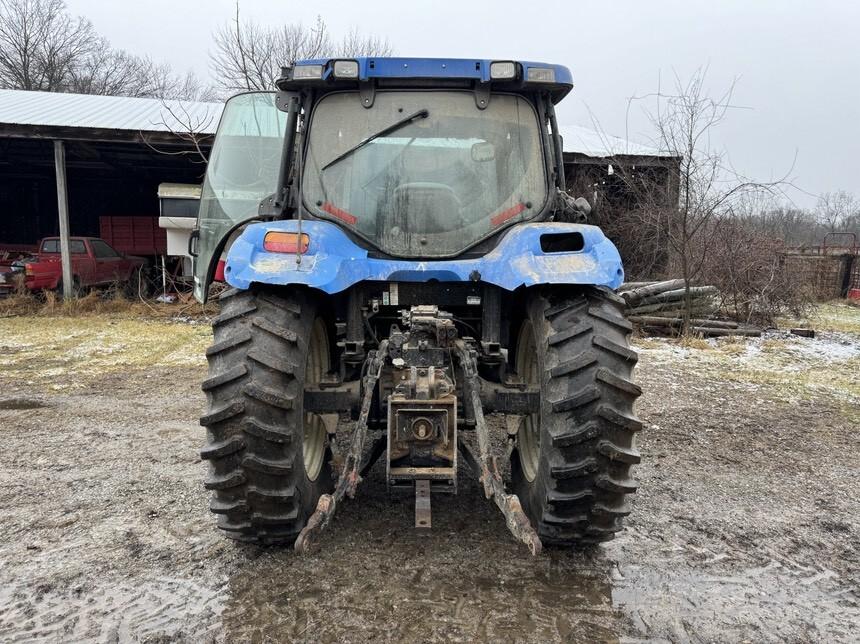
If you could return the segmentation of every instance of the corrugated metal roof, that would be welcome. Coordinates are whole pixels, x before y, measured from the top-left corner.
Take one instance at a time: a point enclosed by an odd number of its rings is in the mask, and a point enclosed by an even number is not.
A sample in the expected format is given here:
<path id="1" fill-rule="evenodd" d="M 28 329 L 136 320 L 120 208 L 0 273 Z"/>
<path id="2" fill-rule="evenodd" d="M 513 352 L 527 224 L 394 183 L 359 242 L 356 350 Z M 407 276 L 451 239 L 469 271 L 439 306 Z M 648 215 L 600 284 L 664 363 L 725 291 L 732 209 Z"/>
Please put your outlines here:
<path id="1" fill-rule="evenodd" d="M 203 187 L 199 184 L 186 184 L 165 182 L 158 185 L 158 198 L 194 199 L 200 199 Z"/>
<path id="2" fill-rule="evenodd" d="M 42 92 L 17 90 L 0 90 L 0 123 L 5 124 L 84 128 L 152 132 L 188 132 L 189 126 L 197 133 L 210 134 L 215 132 L 223 105 L 219 103 L 211 103 L 123 97 Z"/>
<path id="3" fill-rule="evenodd" d="M 14 90 L 0 90 L 0 124 L 6 124 L 152 132 L 187 132 L 191 123 L 192 130 L 201 134 L 214 134 L 224 104 L 216 103 L 91 95 L 69 94 Z M 564 151 L 602 158 L 621 154 L 668 157 L 672 155 L 653 148 L 579 126 L 561 126 L 560 131 L 564 139 Z"/>
<path id="4" fill-rule="evenodd" d="M 643 145 L 580 126 L 560 126 L 559 131 L 563 138 L 563 146 L 564 152 L 583 154 L 590 157 L 603 158 L 620 155 L 628 155 L 662 157 L 673 157 L 671 153 L 661 151 L 655 148 Z"/>

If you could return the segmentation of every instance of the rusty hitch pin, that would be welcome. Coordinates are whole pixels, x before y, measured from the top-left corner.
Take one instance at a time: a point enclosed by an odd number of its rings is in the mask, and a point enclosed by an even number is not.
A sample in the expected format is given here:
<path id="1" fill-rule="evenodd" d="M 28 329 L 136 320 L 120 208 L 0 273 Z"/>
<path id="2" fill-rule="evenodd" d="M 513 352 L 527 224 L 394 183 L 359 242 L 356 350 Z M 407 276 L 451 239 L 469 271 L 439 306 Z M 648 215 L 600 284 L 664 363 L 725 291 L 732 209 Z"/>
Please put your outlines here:
<path id="1" fill-rule="evenodd" d="M 359 418 L 352 433 L 349 449 L 333 493 L 321 495 L 315 511 L 295 541 L 294 548 L 297 552 L 307 553 L 312 551 L 316 536 L 331 520 L 339 502 L 346 496 L 353 498 L 358 484 L 361 480 L 362 456 L 368 428 L 367 423 L 374 391 L 387 356 L 388 340 L 383 340 L 376 351 L 369 356 L 369 367 L 363 383 L 364 390 Z"/>
<path id="2" fill-rule="evenodd" d="M 493 500 L 504 516 L 509 530 L 516 538 L 527 546 L 534 557 L 543 550 L 540 538 L 524 512 L 517 495 L 505 493 L 504 483 L 496 465 L 495 458 L 491 458 L 489 452 L 489 437 L 480 400 L 476 360 L 475 354 L 462 343 L 458 341 L 456 352 L 462 363 L 469 397 L 473 409 L 479 454 L 472 446 L 460 440 L 460 448 L 467 457 L 473 468 L 480 476 L 479 480 L 483 485 L 485 497 Z"/>

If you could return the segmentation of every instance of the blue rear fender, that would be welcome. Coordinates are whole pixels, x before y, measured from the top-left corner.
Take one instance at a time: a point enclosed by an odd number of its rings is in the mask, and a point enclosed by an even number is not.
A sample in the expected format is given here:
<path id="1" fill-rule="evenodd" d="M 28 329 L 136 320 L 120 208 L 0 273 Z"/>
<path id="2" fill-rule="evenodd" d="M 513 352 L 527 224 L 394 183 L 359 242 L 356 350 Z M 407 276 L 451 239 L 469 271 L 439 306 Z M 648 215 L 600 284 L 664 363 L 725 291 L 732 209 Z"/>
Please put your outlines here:
<path id="1" fill-rule="evenodd" d="M 299 232 L 296 219 L 249 224 L 229 249 L 224 275 L 229 285 L 247 290 L 253 283 L 275 285 L 305 285 L 330 294 L 338 293 L 361 281 L 444 282 L 466 282 L 476 279 L 512 291 L 519 287 L 543 284 L 567 284 L 596 285 L 617 288 L 623 281 L 624 274 L 619 254 L 613 243 L 596 226 L 564 223 L 525 223 L 511 227 L 493 250 L 481 257 L 466 259 L 412 260 L 368 257 L 368 251 L 357 245 L 334 223 L 316 220 L 304 220 L 301 229 L 309 238 L 308 250 L 297 264 L 295 254 L 276 253 L 264 250 L 264 237 L 269 231 Z M 546 252 L 541 249 L 541 236 L 561 233 L 581 233 L 583 247 L 578 251 Z"/>

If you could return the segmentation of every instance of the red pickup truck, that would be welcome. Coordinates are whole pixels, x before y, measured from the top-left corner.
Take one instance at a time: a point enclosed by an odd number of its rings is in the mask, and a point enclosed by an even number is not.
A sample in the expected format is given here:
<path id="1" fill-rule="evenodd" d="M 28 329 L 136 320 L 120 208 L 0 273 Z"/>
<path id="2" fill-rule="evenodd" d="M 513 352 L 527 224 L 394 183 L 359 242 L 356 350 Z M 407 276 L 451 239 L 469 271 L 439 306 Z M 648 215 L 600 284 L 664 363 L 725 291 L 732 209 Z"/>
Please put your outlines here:
<path id="1" fill-rule="evenodd" d="M 72 237 L 70 241 L 71 265 L 75 289 L 118 283 L 136 284 L 140 277 L 140 272 L 145 263 L 145 258 L 125 255 L 116 251 L 102 239 L 90 237 Z M 17 279 L 23 279 L 24 286 L 31 291 L 59 289 L 62 279 L 62 268 L 60 256 L 60 243 L 58 237 L 48 237 L 40 241 L 38 253 L 18 260 L 0 270 L 0 294 L 7 293 L 14 289 Z"/>

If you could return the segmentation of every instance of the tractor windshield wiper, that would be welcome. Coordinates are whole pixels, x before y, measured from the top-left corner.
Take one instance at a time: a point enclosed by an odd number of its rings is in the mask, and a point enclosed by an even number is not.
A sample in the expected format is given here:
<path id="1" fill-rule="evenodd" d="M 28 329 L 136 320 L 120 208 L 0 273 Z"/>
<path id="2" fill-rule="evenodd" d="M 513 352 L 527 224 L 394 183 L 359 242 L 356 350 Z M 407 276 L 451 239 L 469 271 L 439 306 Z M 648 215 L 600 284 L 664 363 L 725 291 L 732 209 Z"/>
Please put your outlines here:
<path id="1" fill-rule="evenodd" d="M 323 172 L 329 168 L 357 151 L 374 140 L 389 135 L 396 131 L 417 120 L 427 118 L 430 112 L 426 109 L 422 109 L 403 119 L 379 131 L 364 139 L 356 145 L 338 156 L 324 166 L 319 172 Z"/>

